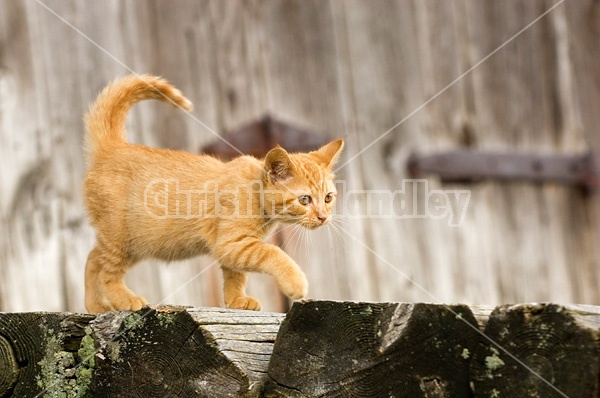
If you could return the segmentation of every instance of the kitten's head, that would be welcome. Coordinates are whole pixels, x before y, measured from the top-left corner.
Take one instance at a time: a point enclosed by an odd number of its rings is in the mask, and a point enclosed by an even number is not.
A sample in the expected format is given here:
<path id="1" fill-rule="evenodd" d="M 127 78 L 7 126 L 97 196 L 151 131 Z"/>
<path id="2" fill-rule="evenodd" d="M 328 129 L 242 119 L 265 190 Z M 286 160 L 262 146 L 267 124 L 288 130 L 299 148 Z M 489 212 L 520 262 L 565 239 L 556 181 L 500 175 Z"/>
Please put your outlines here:
<path id="1" fill-rule="evenodd" d="M 266 172 L 265 177 L 265 209 L 268 214 L 276 217 L 281 221 L 298 223 L 307 228 L 313 229 L 325 224 L 331 220 L 331 214 L 337 195 L 334 183 L 334 176 L 332 169 L 338 159 L 344 144 L 343 139 L 337 139 L 313 152 L 288 154 L 282 147 L 277 147 L 271 150 L 265 158 L 264 164 Z"/>

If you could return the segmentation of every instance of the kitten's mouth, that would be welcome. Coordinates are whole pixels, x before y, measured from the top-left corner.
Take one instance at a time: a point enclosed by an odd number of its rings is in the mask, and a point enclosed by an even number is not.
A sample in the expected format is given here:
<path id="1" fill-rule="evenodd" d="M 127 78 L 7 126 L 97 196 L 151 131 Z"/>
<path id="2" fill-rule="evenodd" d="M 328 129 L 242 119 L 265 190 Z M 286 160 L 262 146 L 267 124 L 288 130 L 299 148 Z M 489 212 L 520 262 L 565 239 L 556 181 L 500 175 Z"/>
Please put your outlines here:
<path id="1" fill-rule="evenodd" d="M 327 224 L 328 222 L 328 220 L 323 220 L 325 221 L 312 221 L 303 223 L 303 226 L 307 228 L 308 229 L 313 230 L 323 226 Z"/>

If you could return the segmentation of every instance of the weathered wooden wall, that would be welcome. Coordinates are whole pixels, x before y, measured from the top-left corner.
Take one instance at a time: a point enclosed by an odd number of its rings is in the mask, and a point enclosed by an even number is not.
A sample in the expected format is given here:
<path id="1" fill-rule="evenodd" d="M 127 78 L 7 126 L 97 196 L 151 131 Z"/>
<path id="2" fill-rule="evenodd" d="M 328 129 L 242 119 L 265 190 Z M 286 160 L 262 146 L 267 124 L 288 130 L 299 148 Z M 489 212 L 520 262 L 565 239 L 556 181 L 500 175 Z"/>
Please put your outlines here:
<path id="1" fill-rule="evenodd" d="M 99 90 L 116 76 L 134 71 L 161 74 L 180 87 L 195 104 L 194 118 L 158 103 L 139 104 L 129 119 L 129 140 L 149 145 L 194 151 L 215 138 L 214 134 L 235 127 L 268 111 L 281 118 L 347 138 L 347 149 L 338 174 L 350 189 L 401 189 L 408 154 L 461 147 L 519 149 L 563 153 L 600 149 L 600 3 L 591 0 L 565 1 L 421 109 L 425 102 L 558 2 L 554 1 L 401 0 L 397 1 L 128 1 L 0 0 L 0 309 L 7 311 L 36 310 L 83 310 L 83 267 L 94 237 L 85 217 L 79 188 L 85 171 L 80 147 L 83 134 L 82 115 Z M 468 186 L 444 185 L 431 178 L 429 189 L 472 189 L 472 195 L 463 225 L 451 229 L 445 219 L 370 219 L 342 221 L 341 240 L 333 230 L 310 232 L 310 243 L 288 239 L 289 250 L 308 273 L 311 297 L 325 299 L 468 302 L 495 304 L 505 302 L 552 301 L 600 304 L 599 279 L 600 199 L 559 185 L 486 182 Z M 221 305 L 220 273 L 207 256 L 167 267 L 154 261 L 137 267 L 128 277 L 131 287 L 153 301 L 197 305 Z M 260 297 L 268 310 L 279 310 L 282 304 L 270 279 L 258 276 L 251 279 L 250 293 Z M 354 160 L 353 156 L 405 118 L 404 122 Z"/>

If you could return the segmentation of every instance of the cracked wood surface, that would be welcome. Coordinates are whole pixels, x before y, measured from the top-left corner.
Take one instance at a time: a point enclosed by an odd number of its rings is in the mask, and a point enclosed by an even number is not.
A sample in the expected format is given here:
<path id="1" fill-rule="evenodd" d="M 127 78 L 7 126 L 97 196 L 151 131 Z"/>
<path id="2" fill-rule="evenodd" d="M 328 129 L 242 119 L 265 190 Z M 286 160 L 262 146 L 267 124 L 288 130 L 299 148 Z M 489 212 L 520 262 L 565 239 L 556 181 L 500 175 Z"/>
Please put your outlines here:
<path id="1" fill-rule="evenodd" d="M 294 305 L 281 327 L 269 367 L 265 397 L 349 397 L 353 396 L 372 397 L 466 397 L 470 395 L 469 376 L 469 355 L 477 345 L 479 325 L 468 306 L 453 305 L 380 303 L 325 302 L 315 301 Z"/>
<path id="2" fill-rule="evenodd" d="M 422 105 L 552 6 L 557 0 L 482 1 L 478 0 L 294 0 L 234 1 L 180 0 L 174 8 L 170 2 L 157 0 L 109 0 L 90 2 L 71 0 L 0 0 L 0 301 L 0 311 L 83 311 L 83 275 L 86 258 L 94 243 L 94 233 L 86 220 L 80 188 L 84 173 L 82 116 L 98 93 L 111 79 L 129 72 L 47 10 L 42 2 L 136 72 L 161 74 L 184 92 L 195 104 L 194 119 L 166 105 L 147 101 L 136 106 L 128 119 L 128 139 L 137 144 L 195 152 L 220 134 L 269 113 L 284 120 L 347 139 L 340 166 L 402 120 L 394 130 L 336 173 L 350 191 L 401 191 L 409 152 L 427 153 L 450 149 L 537 151 L 560 154 L 600 151 L 600 59 L 598 49 L 600 2 L 596 0 L 566 1 L 434 99 Z M 414 183 L 406 186 L 406 209 L 420 209 L 417 217 L 350 219 L 339 224 L 341 238 L 324 230 L 310 231 L 311 243 L 305 244 L 286 229 L 286 248 L 308 274 L 311 298 L 419 302 L 433 300 L 493 304 L 538 301 L 600 303 L 600 198 L 556 184 L 499 183 L 488 181 L 477 184 L 443 184 L 431 177 L 427 189 Z M 151 301 L 210 306 L 222 305 L 220 272 L 208 255 L 168 267 L 152 259 L 133 269 L 127 279 L 131 289 Z M 420 217 L 430 191 L 468 189 L 473 193 L 461 228 L 450 228 L 447 219 Z M 247 291 L 271 311 L 287 308 L 270 276 L 252 275 Z M 355 196 L 358 214 L 368 214 L 375 206 L 363 195 Z M 452 203 L 452 211 L 459 215 L 459 201 Z"/>
<path id="3" fill-rule="evenodd" d="M 143 309 L 137 312 L 109 312 L 95 316 L 88 315 L 51 313 L 0 314 L 0 397 L 64 396 L 68 397 L 91 396 L 146 397 L 256 397 L 261 393 L 271 352 L 283 314 L 232 310 L 216 308 L 192 308 L 164 306 L 154 309 Z"/>
<path id="4" fill-rule="evenodd" d="M 133 312 L 108 312 L 97 316 L 66 313 L 0 313 L 0 397 L 187 397 L 377 397 L 418 398 L 496 396 L 565 397 L 598 398 L 600 376 L 600 307 L 550 304 L 520 304 L 495 307 L 433 304 L 304 301 L 295 303 L 288 314 L 232 310 L 219 308 L 196 308 L 165 306 Z"/>

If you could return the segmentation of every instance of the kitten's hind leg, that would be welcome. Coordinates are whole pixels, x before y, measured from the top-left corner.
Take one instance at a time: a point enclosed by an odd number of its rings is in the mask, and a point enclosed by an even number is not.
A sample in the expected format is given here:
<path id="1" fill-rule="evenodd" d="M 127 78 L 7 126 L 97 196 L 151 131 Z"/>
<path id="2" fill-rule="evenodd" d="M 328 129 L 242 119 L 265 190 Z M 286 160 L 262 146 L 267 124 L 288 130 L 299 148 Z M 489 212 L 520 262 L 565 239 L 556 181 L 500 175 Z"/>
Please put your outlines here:
<path id="1" fill-rule="evenodd" d="M 129 310 L 136 311 L 147 305 L 147 301 L 143 297 L 137 296 L 125 285 L 123 278 L 127 270 L 133 265 L 119 250 L 109 247 L 99 239 L 98 244 L 90 254 L 88 258 L 88 262 L 86 266 L 86 307 L 90 313 L 98 313 L 111 310 Z"/>
<path id="2" fill-rule="evenodd" d="M 85 306 L 89 313 L 99 313 L 113 309 L 110 303 L 104 297 L 99 288 L 98 274 L 101 268 L 100 251 L 96 246 L 88 256 L 85 271 Z"/>
<path id="3" fill-rule="evenodd" d="M 127 270 L 132 266 L 123 259 L 112 258 L 103 262 L 103 266 L 99 273 L 99 287 L 104 298 L 109 301 L 111 306 L 116 310 L 123 311 L 123 310 L 136 311 L 148 305 L 147 299 L 136 295 L 124 284 L 123 278 Z M 104 256 L 105 259 L 109 256 Z"/>
<path id="4" fill-rule="evenodd" d="M 245 272 L 241 272 L 226 268 L 222 268 L 224 279 L 224 300 L 227 307 L 232 309 L 255 310 L 259 311 L 262 307 L 260 301 L 255 298 L 246 295 L 245 288 L 247 281 L 247 275 Z"/>

